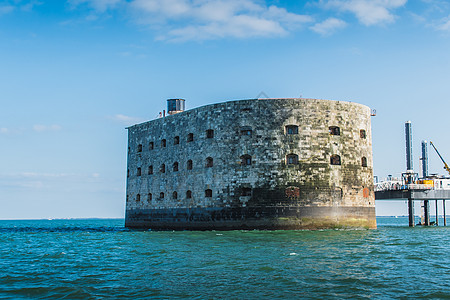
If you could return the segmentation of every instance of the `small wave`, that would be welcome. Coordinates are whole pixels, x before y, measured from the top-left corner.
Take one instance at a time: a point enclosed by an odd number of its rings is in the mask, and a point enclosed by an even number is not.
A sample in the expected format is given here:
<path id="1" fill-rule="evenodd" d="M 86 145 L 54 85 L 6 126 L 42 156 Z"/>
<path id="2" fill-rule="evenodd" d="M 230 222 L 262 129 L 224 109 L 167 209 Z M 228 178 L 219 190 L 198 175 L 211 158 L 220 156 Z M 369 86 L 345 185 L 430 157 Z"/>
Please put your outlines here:
<path id="1" fill-rule="evenodd" d="M 75 287 L 28 287 L 24 288 L 4 290 L 3 293 L 15 298 L 23 297 L 35 299 L 55 299 L 59 298 L 74 299 L 93 299 L 93 297 L 87 293 L 81 288 Z"/>
<path id="2" fill-rule="evenodd" d="M 0 227 L 0 233 L 28 232 L 29 233 L 44 233 L 49 232 L 47 233 L 59 232 L 63 233 L 70 232 L 125 232 L 130 230 L 124 227 L 66 227 L 35 227 L 30 226 L 28 227 Z"/>

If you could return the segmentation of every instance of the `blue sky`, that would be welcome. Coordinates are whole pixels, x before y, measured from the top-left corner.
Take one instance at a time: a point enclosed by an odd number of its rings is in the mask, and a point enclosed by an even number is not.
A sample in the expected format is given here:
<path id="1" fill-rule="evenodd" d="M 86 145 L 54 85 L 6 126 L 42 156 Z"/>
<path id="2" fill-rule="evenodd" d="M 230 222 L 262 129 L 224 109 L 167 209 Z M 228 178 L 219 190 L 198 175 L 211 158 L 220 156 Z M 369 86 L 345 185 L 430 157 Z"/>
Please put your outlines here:
<path id="1" fill-rule="evenodd" d="M 255 98 L 261 91 L 272 97 L 306 97 L 359 102 L 377 110 L 377 116 L 372 118 L 374 161 L 374 173 L 381 178 L 391 174 L 398 177 L 405 168 L 404 121 L 413 121 L 415 170 L 419 172 L 420 143 L 422 139 L 432 140 L 450 163 L 450 141 L 448 137 L 448 116 L 450 109 L 450 2 L 437 0 L 371 0 L 266 1 L 260 0 L 90 0 L 50 1 L 0 0 L 0 218 L 123 217 L 125 204 L 126 126 L 154 118 L 166 105 L 166 98 L 185 97 L 187 108 L 234 99 Z M 402 203 L 390 208 L 382 203 L 377 208 L 380 215 L 406 214 L 406 206 Z M 430 172 L 443 174 L 442 164 L 430 148 Z"/>

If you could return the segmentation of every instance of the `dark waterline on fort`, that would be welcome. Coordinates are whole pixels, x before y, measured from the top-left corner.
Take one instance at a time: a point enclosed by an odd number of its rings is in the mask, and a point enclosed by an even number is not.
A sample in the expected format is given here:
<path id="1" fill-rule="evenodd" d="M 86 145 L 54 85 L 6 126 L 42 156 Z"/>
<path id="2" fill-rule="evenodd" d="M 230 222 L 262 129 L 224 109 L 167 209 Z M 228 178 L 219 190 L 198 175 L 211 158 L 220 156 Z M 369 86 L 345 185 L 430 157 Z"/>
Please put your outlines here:
<path id="1" fill-rule="evenodd" d="M 265 231 L 192 231 L 165 232 L 131 231 L 123 228 L 124 220 L 36 220 L 0 221 L 0 298 L 23 299 L 65 298 L 70 299 L 126 298 L 243 298 L 247 299 L 332 298 L 415 298 L 450 299 L 450 227 L 424 227 L 408 228 L 408 218 L 396 218 L 378 217 L 378 230 Z"/>

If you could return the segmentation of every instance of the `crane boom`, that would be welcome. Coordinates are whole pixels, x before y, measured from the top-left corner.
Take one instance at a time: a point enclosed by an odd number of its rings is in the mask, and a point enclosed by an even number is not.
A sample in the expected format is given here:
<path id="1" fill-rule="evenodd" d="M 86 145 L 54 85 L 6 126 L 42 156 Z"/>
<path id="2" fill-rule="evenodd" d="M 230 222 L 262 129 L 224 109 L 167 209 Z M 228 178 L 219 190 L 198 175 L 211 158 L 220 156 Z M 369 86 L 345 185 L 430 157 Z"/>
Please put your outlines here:
<path id="1" fill-rule="evenodd" d="M 447 170 L 447 171 L 450 175 L 450 168 L 445 161 L 433 143 L 430 140 L 430 143 L 433 147 L 436 152 L 444 164 L 444 169 Z"/>

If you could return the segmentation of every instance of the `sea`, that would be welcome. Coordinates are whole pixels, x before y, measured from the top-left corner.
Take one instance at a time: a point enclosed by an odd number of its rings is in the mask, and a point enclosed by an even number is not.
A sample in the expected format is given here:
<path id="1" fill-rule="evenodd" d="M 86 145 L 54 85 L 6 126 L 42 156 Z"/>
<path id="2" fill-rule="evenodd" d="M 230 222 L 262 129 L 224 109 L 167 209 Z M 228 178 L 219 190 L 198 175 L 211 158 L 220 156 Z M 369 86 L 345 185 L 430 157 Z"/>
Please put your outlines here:
<path id="1" fill-rule="evenodd" d="M 287 299 L 450 299 L 450 227 L 437 226 L 408 228 L 408 218 L 378 217 L 378 230 L 348 230 L 232 231 L 135 231 L 124 228 L 124 219 L 12 220 L 0 220 L 0 299 Z"/>

